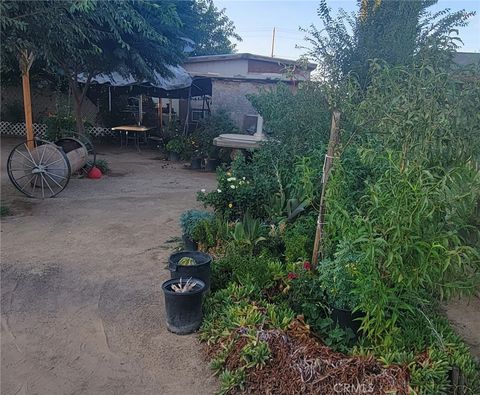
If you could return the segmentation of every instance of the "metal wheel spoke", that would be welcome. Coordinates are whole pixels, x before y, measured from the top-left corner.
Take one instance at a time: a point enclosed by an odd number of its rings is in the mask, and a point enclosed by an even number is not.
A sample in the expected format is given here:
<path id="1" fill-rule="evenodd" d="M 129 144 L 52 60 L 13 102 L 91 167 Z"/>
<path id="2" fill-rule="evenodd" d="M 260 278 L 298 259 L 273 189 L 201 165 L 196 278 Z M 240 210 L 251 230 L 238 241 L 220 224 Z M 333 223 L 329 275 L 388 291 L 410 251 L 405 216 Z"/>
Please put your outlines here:
<path id="1" fill-rule="evenodd" d="M 36 173 L 35 176 L 34 182 L 32 186 L 32 193 L 36 192 L 35 191 L 36 185 L 38 179 L 38 175 Z"/>
<path id="2" fill-rule="evenodd" d="M 36 166 L 29 165 L 24 162 L 22 162 L 16 159 L 12 158 L 11 162 L 15 162 L 23 166 L 28 166 L 28 167 L 33 169 Z"/>
<path id="3" fill-rule="evenodd" d="M 51 176 L 57 177 L 62 179 L 66 179 L 68 178 L 54 173 L 48 172 L 50 171 L 45 170 L 45 173 L 49 174 Z"/>
<path id="4" fill-rule="evenodd" d="M 46 164 L 43 166 L 47 167 L 55 163 L 62 161 L 64 161 L 64 159 L 62 156 L 61 158 L 56 160 L 56 161 Z"/>
<path id="5" fill-rule="evenodd" d="M 33 173 L 29 173 L 27 174 L 26 174 L 18 178 L 15 179 L 18 181 L 22 179 L 31 175 Z"/>
<path id="6" fill-rule="evenodd" d="M 41 180 L 41 184 L 42 198 L 46 197 L 45 196 L 44 191 L 44 179 L 42 175 Z"/>
<path id="7" fill-rule="evenodd" d="M 43 173 L 40 173 L 42 178 L 51 192 L 53 197 L 54 194 L 55 196 L 55 193 L 50 186 L 46 178 L 46 177 L 43 176 Z"/>
<path id="8" fill-rule="evenodd" d="M 34 162 L 34 165 L 38 165 L 37 164 L 34 159 L 27 144 L 25 143 L 24 145 L 27 150 L 28 153 L 32 161 L 33 164 Z"/>
<path id="9" fill-rule="evenodd" d="M 37 166 L 36 165 L 35 161 L 34 163 L 33 157 L 32 159 L 29 158 L 25 155 L 19 151 L 17 150 L 19 149 L 15 149 L 15 153 L 16 152 L 23 157 L 29 161 L 34 165 L 33 167 Z"/>
<path id="10" fill-rule="evenodd" d="M 60 184 L 55 180 L 47 173 L 46 172 L 46 176 L 48 176 L 58 187 L 62 188 L 62 185 Z M 46 177 L 45 180 L 46 182 Z"/>
<path id="11" fill-rule="evenodd" d="M 23 186 L 20 190 L 21 191 L 23 191 L 28 184 L 32 181 L 35 176 L 35 173 Z"/>

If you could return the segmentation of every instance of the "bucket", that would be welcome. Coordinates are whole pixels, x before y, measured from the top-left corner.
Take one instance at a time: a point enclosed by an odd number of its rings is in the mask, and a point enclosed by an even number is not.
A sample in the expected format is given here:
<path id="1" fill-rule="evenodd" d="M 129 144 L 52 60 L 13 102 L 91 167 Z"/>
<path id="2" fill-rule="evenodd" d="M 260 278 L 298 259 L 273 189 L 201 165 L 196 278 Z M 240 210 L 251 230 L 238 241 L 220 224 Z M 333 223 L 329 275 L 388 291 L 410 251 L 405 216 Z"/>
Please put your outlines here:
<path id="1" fill-rule="evenodd" d="M 178 293 L 172 290 L 172 285 L 180 283 L 179 279 L 176 278 L 165 281 L 162 285 L 162 289 L 165 297 L 165 305 L 167 328 L 170 332 L 183 335 L 191 333 L 195 331 L 200 327 L 202 319 L 202 302 L 205 289 L 205 283 L 199 279 L 193 278 L 190 280 L 197 283 L 192 291 L 183 293 Z M 183 278 L 184 283 L 188 278 Z"/>
<path id="2" fill-rule="evenodd" d="M 210 288 L 211 268 L 212 257 L 208 254 L 198 251 L 182 251 L 172 254 L 169 258 L 169 269 L 171 273 L 171 279 L 180 278 L 186 279 L 191 277 L 201 279 L 205 284 L 205 289 L 207 292 Z M 178 263 L 182 257 L 186 257 L 194 259 L 196 263 L 195 265 L 187 266 L 179 265 Z"/>

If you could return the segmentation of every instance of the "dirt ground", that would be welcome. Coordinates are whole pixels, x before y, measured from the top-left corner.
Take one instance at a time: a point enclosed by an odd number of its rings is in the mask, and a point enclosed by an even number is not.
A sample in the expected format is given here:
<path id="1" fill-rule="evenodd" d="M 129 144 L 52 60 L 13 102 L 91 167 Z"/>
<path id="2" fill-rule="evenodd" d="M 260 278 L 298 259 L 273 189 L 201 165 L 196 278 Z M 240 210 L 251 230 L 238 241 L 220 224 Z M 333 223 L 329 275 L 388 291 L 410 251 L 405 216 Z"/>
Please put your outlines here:
<path id="1" fill-rule="evenodd" d="M 1 393 L 5 395 L 22 394 L 213 394 L 217 388 L 217 383 L 201 354 L 201 347 L 195 335 L 179 336 L 169 333 L 165 327 L 163 297 L 160 284 L 170 276 L 166 268 L 167 258 L 175 244 L 167 242 L 179 234 L 178 217 L 183 210 L 197 206 L 195 196 L 198 189 L 215 187 L 215 175 L 186 170 L 182 164 L 170 164 L 160 160 L 154 151 L 146 150 L 141 153 L 116 147 L 100 148 L 99 158 L 108 160 L 114 173 L 100 180 L 74 179 L 58 197 L 42 201 L 25 198 L 10 184 L 5 169 L 8 153 L 17 139 L 2 138 L 1 165 L 2 202 L 10 207 L 12 214 L 2 219 L 1 240 Z"/>

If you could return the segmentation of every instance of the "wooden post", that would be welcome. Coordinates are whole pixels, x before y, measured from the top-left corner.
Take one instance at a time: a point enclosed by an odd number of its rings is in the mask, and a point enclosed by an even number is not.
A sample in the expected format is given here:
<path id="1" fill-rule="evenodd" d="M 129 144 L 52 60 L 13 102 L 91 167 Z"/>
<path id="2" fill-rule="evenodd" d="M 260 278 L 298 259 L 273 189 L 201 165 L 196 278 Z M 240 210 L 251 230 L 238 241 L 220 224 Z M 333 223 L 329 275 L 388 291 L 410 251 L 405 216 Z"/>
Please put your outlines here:
<path id="1" fill-rule="evenodd" d="M 142 125 L 143 117 L 143 96 L 141 93 L 139 97 L 139 101 L 138 112 L 139 110 L 138 117 L 138 126 Z"/>
<path id="2" fill-rule="evenodd" d="M 22 50 L 20 56 L 20 67 L 22 75 L 22 81 L 23 95 L 25 118 L 26 132 L 27 146 L 29 150 L 34 149 L 34 135 L 33 131 L 32 110 L 31 100 L 30 79 L 29 72 L 33 62 L 34 56 L 32 52 L 28 52 L 27 50 Z"/>
<path id="3" fill-rule="evenodd" d="M 169 125 L 171 124 L 172 118 L 172 106 L 173 102 L 171 98 L 169 100 Z"/>
<path id="4" fill-rule="evenodd" d="M 313 267 L 316 267 L 318 260 L 319 249 L 322 241 L 325 210 L 325 196 L 327 183 L 332 166 L 336 148 L 339 138 L 339 128 L 340 112 L 334 110 L 332 116 L 331 129 L 328 148 L 325 156 L 322 181 L 322 186 L 320 202 L 319 215 L 318 215 L 316 232 L 312 257 L 312 263 Z"/>
<path id="5" fill-rule="evenodd" d="M 159 128 L 162 129 L 163 125 L 163 111 L 162 98 L 159 98 L 159 105 L 158 103 L 159 109 L 158 107 L 159 115 Z"/>

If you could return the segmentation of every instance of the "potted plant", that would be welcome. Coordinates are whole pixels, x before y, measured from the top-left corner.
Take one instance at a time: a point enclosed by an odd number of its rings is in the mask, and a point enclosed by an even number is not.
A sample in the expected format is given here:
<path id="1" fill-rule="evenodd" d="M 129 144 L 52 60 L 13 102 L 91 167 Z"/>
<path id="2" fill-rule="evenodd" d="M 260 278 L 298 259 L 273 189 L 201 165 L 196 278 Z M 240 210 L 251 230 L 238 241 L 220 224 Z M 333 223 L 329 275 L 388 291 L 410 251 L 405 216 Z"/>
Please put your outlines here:
<path id="1" fill-rule="evenodd" d="M 180 160 L 180 155 L 182 152 L 184 148 L 184 143 L 181 137 L 174 137 L 167 143 L 166 148 L 167 151 L 169 155 L 169 160 L 172 161 L 176 161 Z"/>
<path id="2" fill-rule="evenodd" d="M 184 212 L 180 217 L 180 223 L 182 230 L 182 238 L 185 250 L 195 251 L 198 247 L 197 242 L 194 240 L 193 236 L 195 228 L 199 222 L 205 219 L 209 220 L 214 218 L 214 214 L 204 211 L 192 209 Z"/>
<path id="3" fill-rule="evenodd" d="M 200 326 L 202 319 L 202 301 L 204 292 L 206 288 L 205 284 L 202 280 L 195 278 L 181 279 L 183 278 L 176 278 L 165 281 L 162 285 L 162 289 L 164 293 L 165 299 L 166 320 L 168 330 L 177 334 L 188 334 L 197 330 Z"/>
<path id="4" fill-rule="evenodd" d="M 326 295 L 328 304 L 331 310 L 330 317 L 336 323 L 343 329 L 350 328 L 357 337 L 361 324 L 359 320 L 365 315 L 361 312 L 355 310 L 358 304 L 358 298 L 352 291 L 354 288 L 354 280 L 357 269 L 357 257 L 351 255 L 341 257 L 337 256 L 335 260 L 331 261 L 324 260 L 318 264 L 319 280 L 320 284 Z"/>
<path id="5" fill-rule="evenodd" d="M 190 277 L 202 280 L 205 285 L 205 291 L 208 291 L 210 287 L 211 269 L 211 264 L 212 260 L 211 256 L 205 253 L 197 251 L 183 251 L 172 254 L 169 258 L 169 268 L 172 279 L 179 278 L 188 278 Z"/>

